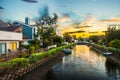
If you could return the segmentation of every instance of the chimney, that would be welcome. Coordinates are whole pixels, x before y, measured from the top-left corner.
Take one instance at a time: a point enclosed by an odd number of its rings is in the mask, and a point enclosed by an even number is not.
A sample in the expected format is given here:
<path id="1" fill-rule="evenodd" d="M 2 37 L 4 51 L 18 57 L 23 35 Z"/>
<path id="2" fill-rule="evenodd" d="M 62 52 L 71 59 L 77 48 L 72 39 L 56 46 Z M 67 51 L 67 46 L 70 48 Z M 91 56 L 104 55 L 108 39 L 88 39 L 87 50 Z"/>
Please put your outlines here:
<path id="1" fill-rule="evenodd" d="M 29 17 L 26 17 L 25 20 L 25 24 L 29 24 L 28 25 L 30 24 L 30 20 Z"/>

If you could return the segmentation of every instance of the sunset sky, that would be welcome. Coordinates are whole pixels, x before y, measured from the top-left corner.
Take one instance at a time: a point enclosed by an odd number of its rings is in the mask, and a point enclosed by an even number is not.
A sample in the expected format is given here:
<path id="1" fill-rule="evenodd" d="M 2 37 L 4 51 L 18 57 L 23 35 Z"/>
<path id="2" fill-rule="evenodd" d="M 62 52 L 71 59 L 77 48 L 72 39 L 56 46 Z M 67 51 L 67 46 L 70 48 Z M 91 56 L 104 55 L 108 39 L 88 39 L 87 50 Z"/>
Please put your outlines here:
<path id="1" fill-rule="evenodd" d="M 17 20 L 22 21 L 24 22 L 24 18 L 26 17 L 30 17 L 30 19 L 34 21 L 35 20 L 45 13 L 46 9 L 45 11 L 46 7 L 48 10 L 48 12 L 51 16 L 54 12 L 55 13 L 59 16 L 58 23 L 66 26 L 67 25 L 77 23 L 82 23 L 83 25 L 86 24 L 96 26 L 106 26 L 106 23 L 120 22 L 120 0 L 0 0 L 0 19 L 2 19 L 4 21 L 13 21 Z M 35 3 L 29 2 L 31 1 L 35 1 Z"/>
<path id="2" fill-rule="evenodd" d="M 20 0 L 0 0 L 0 7 L 2 7 L 3 9 L 0 8 L 0 19 L 7 20 L 22 20 L 20 21 L 24 20 L 25 17 L 28 16 L 32 19 L 34 19 L 40 16 L 40 10 L 42 13 L 43 8 L 46 6 L 48 7 L 49 11 L 50 14 L 55 13 L 57 13 L 61 18 L 61 16 L 65 16 L 65 15 L 69 16 L 72 21 L 77 21 L 75 20 L 79 21 L 84 20 L 85 17 L 90 15 L 94 15 L 97 19 L 101 20 L 102 19 L 108 19 L 118 17 L 120 17 L 120 0 L 35 0 L 39 2 L 35 3 L 30 3 Z"/>

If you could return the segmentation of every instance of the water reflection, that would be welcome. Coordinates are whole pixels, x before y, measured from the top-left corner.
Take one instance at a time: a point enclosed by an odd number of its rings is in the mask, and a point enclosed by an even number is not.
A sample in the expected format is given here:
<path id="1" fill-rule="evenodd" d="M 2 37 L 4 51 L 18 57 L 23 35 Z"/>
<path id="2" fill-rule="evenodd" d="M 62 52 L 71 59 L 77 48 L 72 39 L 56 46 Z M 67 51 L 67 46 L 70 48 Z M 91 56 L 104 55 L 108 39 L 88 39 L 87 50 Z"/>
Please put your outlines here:
<path id="1" fill-rule="evenodd" d="M 120 80 L 120 66 L 119 66 L 107 59 L 105 64 L 106 68 L 106 71 L 109 79 L 112 80 Z"/>
<path id="2" fill-rule="evenodd" d="M 73 48 L 72 53 L 73 54 L 63 57 L 62 62 L 63 63 L 60 63 L 54 66 L 53 67 L 48 73 L 49 77 L 47 76 L 48 79 L 45 80 L 69 80 L 67 79 L 72 80 L 119 80 L 120 78 L 120 68 L 116 66 L 117 65 L 111 63 L 110 61 L 106 60 L 106 58 L 100 54 L 95 52 L 91 50 L 90 49 L 88 46 L 84 45 L 77 45 Z"/>

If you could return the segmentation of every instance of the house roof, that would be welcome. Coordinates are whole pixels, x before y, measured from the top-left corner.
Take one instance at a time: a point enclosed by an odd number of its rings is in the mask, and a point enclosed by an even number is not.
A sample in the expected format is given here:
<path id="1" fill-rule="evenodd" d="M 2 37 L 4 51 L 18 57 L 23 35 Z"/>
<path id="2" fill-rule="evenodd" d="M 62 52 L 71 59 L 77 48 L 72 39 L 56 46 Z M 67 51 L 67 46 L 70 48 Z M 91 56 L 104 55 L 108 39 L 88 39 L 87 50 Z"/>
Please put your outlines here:
<path id="1" fill-rule="evenodd" d="M 21 26 L 12 26 L 8 27 L 0 27 L 0 30 L 7 31 L 16 32 L 17 30 L 21 28 Z"/>
<path id="2" fill-rule="evenodd" d="M 5 31 L 16 32 L 20 32 L 21 26 L 22 25 L 16 26 L 15 26 L 10 23 L 2 22 L 4 21 L 0 20 L 0 30 Z"/>
<path id="3" fill-rule="evenodd" d="M 22 22 L 18 21 L 15 21 L 22 25 L 24 25 L 31 28 L 34 28 L 34 26 L 26 24 Z"/>

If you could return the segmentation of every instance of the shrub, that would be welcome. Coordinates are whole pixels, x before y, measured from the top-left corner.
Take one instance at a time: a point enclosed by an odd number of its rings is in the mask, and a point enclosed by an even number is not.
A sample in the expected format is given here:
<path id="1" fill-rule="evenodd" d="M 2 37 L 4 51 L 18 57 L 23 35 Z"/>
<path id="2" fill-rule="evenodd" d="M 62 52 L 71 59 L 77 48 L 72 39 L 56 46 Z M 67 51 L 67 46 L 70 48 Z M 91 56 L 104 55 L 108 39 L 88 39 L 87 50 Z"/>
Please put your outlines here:
<path id="1" fill-rule="evenodd" d="M 110 42 L 110 46 L 116 48 L 120 48 L 120 40 L 116 39 Z"/>
<path id="2" fill-rule="evenodd" d="M 37 53 L 35 54 L 31 54 L 29 58 L 29 62 L 32 63 L 36 62 L 41 59 L 45 56 L 43 53 Z"/>
<path id="3" fill-rule="evenodd" d="M 17 58 L 13 59 L 6 62 L 9 63 L 17 65 L 17 67 L 24 67 L 28 65 L 29 64 L 28 59 L 24 58 Z"/>
<path id="4" fill-rule="evenodd" d="M 56 46 L 61 46 L 63 41 L 63 38 L 60 36 L 56 35 L 54 38 L 55 45 L 56 44 L 58 45 Z"/>
<path id="5" fill-rule="evenodd" d="M 32 63 L 36 62 L 40 60 L 45 57 L 50 57 L 52 55 L 57 53 L 57 51 L 59 51 L 72 45 L 74 44 L 69 44 L 64 46 L 63 46 L 52 49 L 48 50 L 49 51 L 39 53 L 31 54 L 29 57 L 29 62 Z"/>
<path id="6" fill-rule="evenodd" d="M 107 47 L 108 51 L 115 52 L 116 52 L 116 48 L 111 47 Z"/>
<path id="7" fill-rule="evenodd" d="M 30 46 L 29 49 L 29 53 L 32 54 L 35 52 L 35 47 L 34 46 Z"/>
<path id="8" fill-rule="evenodd" d="M 29 49 L 30 45 L 21 45 L 23 48 L 28 49 Z"/>
<path id="9" fill-rule="evenodd" d="M 19 58 L 26 58 L 27 56 L 27 54 L 23 53 L 22 52 L 19 56 Z"/>
<path id="10" fill-rule="evenodd" d="M 31 41 L 30 40 L 30 44 L 34 46 L 36 50 L 37 49 L 39 48 L 40 41 L 36 39 Z"/>
<path id="11" fill-rule="evenodd" d="M 55 54 L 57 52 L 56 49 L 53 49 L 49 50 L 47 54 Z"/>
<path id="12" fill-rule="evenodd" d="M 57 51 L 59 51 L 72 45 L 74 44 L 69 44 L 64 46 L 63 46 L 52 49 L 46 52 L 37 53 L 33 54 L 30 55 L 28 59 L 26 58 L 15 58 L 5 62 L 1 62 L 0 65 L 0 75 L 2 75 L 8 73 L 9 73 L 15 70 L 29 65 L 29 63 L 34 63 L 46 57 L 51 57 L 49 56 L 53 55 L 57 53 Z M 32 53 L 33 53 L 35 48 L 33 46 L 30 48 L 31 52 Z M 23 55 L 20 56 L 25 57 Z"/>
<path id="13" fill-rule="evenodd" d="M 60 51 L 60 50 L 64 49 L 64 46 L 62 46 L 57 48 L 56 47 L 56 51 Z"/>
<path id="14" fill-rule="evenodd" d="M 13 66 L 11 63 L 1 62 L 0 65 L 0 75 L 2 75 L 10 72 L 10 71 Z"/>
<path id="15" fill-rule="evenodd" d="M 27 59 L 25 58 L 16 58 L 5 62 L 1 62 L 0 65 L 0 75 L 7 74 L 5 73 L 10 73 L 10 72 L 15 70 L 19 68 L 20 68 L 24 67 L 29 65 L 27 64 L 29 64 Z"/>

